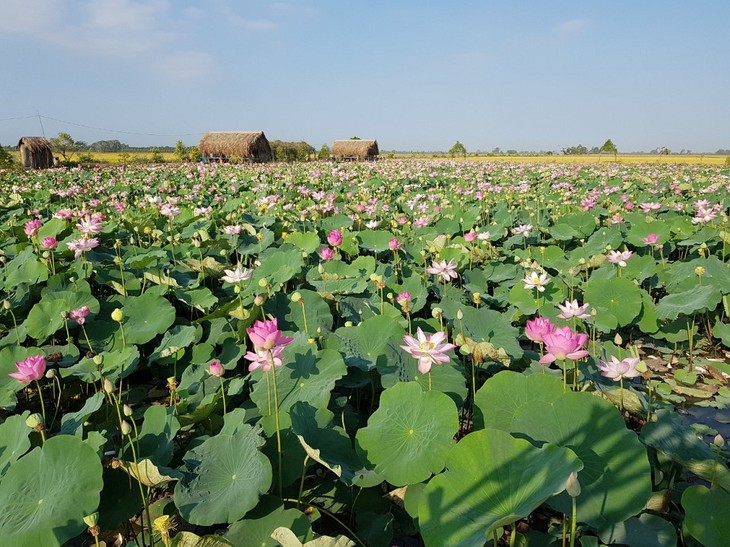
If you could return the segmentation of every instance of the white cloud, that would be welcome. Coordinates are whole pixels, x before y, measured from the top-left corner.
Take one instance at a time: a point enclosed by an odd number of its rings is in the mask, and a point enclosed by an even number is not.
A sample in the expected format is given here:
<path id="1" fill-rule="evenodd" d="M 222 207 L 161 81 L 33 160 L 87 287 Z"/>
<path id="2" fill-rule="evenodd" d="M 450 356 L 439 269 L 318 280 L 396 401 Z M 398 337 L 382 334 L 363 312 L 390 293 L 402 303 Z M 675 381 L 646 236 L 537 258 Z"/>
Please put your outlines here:
<path id="1" fill-rule="evenodd" d="M 215 71 L 216 64 L 214 58 L 208 54 L 197 52 L 181 52 L 174 53 L 163 58 L 159 65 L 159 70 L 162 75 L 170 79 L 181 80 L 202 80 L 210 77 Z"/>
<path id="2" fill-rule="evenodd" d="M 41 34 L 54 27 L 60 22 L 65 2 L 61 0 L 3 0 L 2 11 L 2 17 L 0 17 L 0 33 Z"/>
<path id="3" fill-rule="evenodd" d="M 555 30 L 562 34 L 575 32 L 580 30 L 586 27 L 592 22 L 591 19 L 585 18 L 577 18 L 562 22 L 555 27 Z"/>

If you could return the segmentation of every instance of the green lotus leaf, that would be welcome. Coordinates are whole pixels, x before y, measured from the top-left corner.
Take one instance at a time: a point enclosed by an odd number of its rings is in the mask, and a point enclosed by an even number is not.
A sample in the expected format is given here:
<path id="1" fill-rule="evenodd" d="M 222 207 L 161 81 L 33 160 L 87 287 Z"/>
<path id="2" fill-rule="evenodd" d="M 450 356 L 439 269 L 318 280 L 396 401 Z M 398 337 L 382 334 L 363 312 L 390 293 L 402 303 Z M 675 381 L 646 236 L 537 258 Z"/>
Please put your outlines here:
<path id="1" fill-rule="evenodd" d="M 20 414 L 9 416 L 0 426 L 0 477 L 2 477 L 9 467 L 25 453 L 31 446 L 29 435 L 31 429 L 26 423 L 26 419 L 29 414 L 28 410 Z"/>
<path id="2" fill-rule="evenodd" d="M 666 223 L 660 220 L 655 220 L 648 223 L 646 217 L 639 222 L 632 222 L 632 223 L 627 235 L 627 242 L 635 247 L 639 248 L 648 246 L 642 240 L 651 234 L 655 234 L 658 238 L 657 244 L 662 245 L 668 241 L 671 237 L 670 228 Z"/>
<path id="3" fill-rule="evenodd" d="M 644 513 L 637 517 L 633 517 L 624 522 L 619 522 L 604 530 L 599 530 L 601 541 L 607 544 L 619 544 L 664 547 L 676 547 L 678 538 L 674 527 L 669 521 L 649 513 Z"/>
<path id="4" fill-rule="evenodd" d="M 438 391 L 424 391 L 418 384 L 411 382 L 402 382 L 382 392 L 379 408 L 370 416 L 367 426 L 359 430 L 356 437 L 358 444 L 376 471 L 392 484 L 399 486 L 421 482 L 443 469 L 446 456 L 453 446 L 453 438 L 459 427 L 458 412 L 454 403 L 448 396 Z"/>
<path id="5" fill-rule="evenodd" d="M 685 511 L 685 527 L 693 537 L 706 546 L 718 546 L 725 545 L 730 535 L 730 521 L 727 517 L 730 512 L 730 493 L 717 487 L 709 489 L 700 485 L 694 485 L 687 488 L 682 495 L 682 505 Z"/>
<path id="6" fill-rule="evenodd" d="M 562 222 L 550 227 L 549 232 L 552 237 L 560 241 L 570 241 L 574 239 L 578 239 L 581 237 L 581 233 L 577 230 L 568 224 Z"/>
<path id="7" fill-rule="evenodd" d="M 272 479 L 271 463 L 259 450 L 263 443 L 260 430 L 244 424 L 234 435 L 216 435 L 188 451 L 183 458 L 185 465 L 183 469 L 184 477 L 176 484 L 174 493 L 175 503 L 182 517 L 189 523 L 204 526 L 220 523 L 232 523 L 241 518 L 258 504 L 260 496 L 269 489 Z"/>
<path id="8" fill-rule="evenodd" d="M 714 286 L 725 294 L 730 293 L 730 271 L 725 263 L 713 255 L 706 258 L 699 258 L 685 262 L 675 262 L 668 266 L 661 277 L 668 293 L 680 293 L 692 289 L 700 284 Z M 695 272 L 697 267 L 702 267 L 704 271 L 701 281 Z"/>
<path id="9" fill-rule="evenodd" d="M 657 271 L 657 263 L 653 256 L 647 254 L 643 255 L 634 254 L 628 262 L 626 268 L 622 269 L 622 274 L 625 278 L 641 282 L 655 275 Z"/>
<path id="10" fill-rule="evenodd" d="M 595 231 L 588 239 L 583 249 L 588 258 L 590 257 L 604 253 L 608 247 L 615 249 L 619 247 L 623 241 L 623 236 L 619 227 L 614 226 L 602 227 Z"/>
<path id="11" fill-rule="evenodd" d="M 337 260 L 332 260 L 322 264 L 322 272 L 317 268 L 311 268 L 306 275 L 307 282 L 313 286 L 319 291 L 334 294 L 360 294 L 368 288 L 370 275 L 375 272 L 376 262 L 372 256 L 360 256 L 350 264 Z"/>
<path id="12" fill-rule="evenodd" d="M 253 270 L 252 277 L 242 292 L 243 295 L 257 294 L 261 289 L 258 284 L 260 280 L 265 279 L 270 286 L 271 291 L 276 292 L 280 290 L 283 284 L 299 274 L 304 264 L 301 250 L 291 245 L 284 245 L 280 247 L 268 249 L 258 257 L 262 265 Z"/>
<path id="13" fill-rule="evenodd" d="M 206 287 L 195 289 L 175 289 L 173 292 L 176 298 L 191 307 L 205 313 L 213 307 L 218 302 L 218 298 Z"/>
<path id="14" fill-rule="evenodd" d="M 291 424 L 289 413 L 292 406 L 299 401 L 307 401 L 316 408 L 326 408 L 336 382 L 346 374 L 346 366 L 338 352 L 328 349 L 317 351 L 315 347 L 309 344 L 294 344 L 287 347 L 283 356 L 284 366 L 275 370 L 279 404 L 280 428 L 288 428 Z M 273 410 L 274 399 L 273 388 L 273 370 L 263 374 L 260 370 L 251 374 L 255 382 L 251 395 L 251 399 L 259 409 L 263 417 L 262 422 L 267 435 L 275 431 L 274 426 L 275 414 Z"/>
<path id="15" fill-rule="evenodd" d="M 631 324 L 640 314 L 642 307 L 642 300 L 640 288 L 630 280 L 623 278 L 616 278 L 603 280 L 591 278 L 584 286 L 584 300 L 597 310 L 597 314 L 594 320 L 596 327 L 603 332 L 608 332 L 619 326 L 625 326 Z"/>
<path id="16" fill-rule="evenodd" d="M 345 362 L 349 367 L 356 367 L 362 370 L 369 371 L 376 367 L 380 363 L 386 362 L 386 349 L 389 339 L 398 339 L 401 343 L 405 332 L 396 319 L 386 316 L 374 316 L 353 327 L 343 327 L 336 330 L 327 342 L 328 346 L 338 350 L 343 354 Z"/>
<path id="17" fill-rule="evenodd" d="M 597 226 L 597 220 L 595 214 L 588 212 L 583 212 L 581 213 L 576 213 L 563 216 L 560 220 L 560 224 L 564 224 L 571 227 L 583 237 L 586 238 L 592 234 L 593 234 Z"/>
<path id="18" fill-rule="evenodd" d="M 151 364 L 156 362 L 176 355 L 180 349 L 186 348 L 192 344 L 198 342 L 202 336 L 202 328 L 188 325 L 176 325 L 165 333 L 160 343 L 149 357 L 149 363 Z"/>
<path id="19" fill-rule="evenodd" d="M 254 545 L 258 547 L 278 547 L 279 543 L 270 537 L 278 527 L 285 527 L 290 529 L 300 541 L 306 541 L 312 538 L 311 525 L 306 515 L 297 509 L 285 509 L 281 500 L 272 496 L 263 496 L 257 506 L 246 514 L 244 518 L 231 524 L 224 536 L 232 545 Z"/>
<path id="20" fill-rule="evenodd" d="M 722 293 L 717 287 L 710 285 L 698 285 L 693 288 L 682 292 L 669 294 L 663 297 L 656 306 L 655 310 L 657 318 L 661 320 L 672 320 L 677 319 L 680 315 L 689 316 L 702 311 L 713 311 L 722 300 Z"/>
<path id="21" fill-rule="evenodd" d="M 367 230 L 355 233 L 359 240 L 360 247 L 367 250 L 373 251 L 377 253 L 389 250 L 389 241 L 395 237 L 391 232 L 383 230 Z"/>
<path id="22" fill-rule="evenodd" d="M 558 395 L 558 390 L 563 388 L 559 377 L 537 374 L 525 377 L 518 373 L 503 371 L 487 381 L 477 394 L 476 403 L 483 417 L 485 425 L 516 434 L 525 435 L 537 442 L 544 441 L 571 448 L 584 464 L 584 469 L 579 478 L 582 490 L 578 500 L 581 521 L 600 528 L 622 521 L 640 512 L 651 494 L 650 467 L 645 449 L 633 432 L 627 429 L 619 412 L 610 402 L 586 392 L 569 392 Z M 571 499 L 565 493 L 549 503 L 560 511 L 567 513 L 571 511 Z M 538 393 L 538 389 L 544 389 L 545 393 Z"/>
<path id="23" fill-rule="evenodd" d="M 506 432 L 493 429 L 485 429 L 471 433 L 462 439 L 449 454 L 446 460 L 447 471 L 433 478 L 420 496 L 418 516 L 420 530 L 427 545 L 482 545 L 486 543 L 490 532 L 500 526 L 512 523 L 527 516 L 552 496 L 562 491 L 571 472 L 579 472 L 583 466 L 572 450 L 547 443 L 540 448 L 523 439 L 516 439 Z"/>
<path id="24" fill-rule="evenodd" d="M 85 357 L 73 366 L 60 370 L 61 377 L 65 377 L 74 376 L 87 383 L 93 383 L 99 381 L 103 378 L 108 378 L 112 383 L 116 383 L 120 378 L 124 378 L 136 370 L 140 358 L 139 351 L 136 346 L 131 346 L 120 350 L 100 352 L 104 363 L 101 366 L 97 365 L 91 357 Z"/>
<path id="25" fill-rule="evenodd" d="M 302 289 L 298 291 L 302 298 L 301 303 L 295 303 L 291 301 L 290 295 L 280 292 L 271 299 L 267 301 L 264 308 L 267 313 L 278 318 L 278 327 L 283 330 L 305 332 L 305 317 L 308 336 L 313 337 L 319 332 L 327 332 L 331 330 L 333 323 L 333 318 L 328 303 L 316 292 Z"/>
<path id="26" fill-rule="evenodd" d="M 5 277 L 4 282 L 4 290 L 9 293 L 16 287 L 22 283 L 35 284 L 42 282 L 48 279 L 48 267 L 36 258 L 32 247 L 28 246 L 5 265 L 4 272 Z"/>
<path id="27" fill-rule="evenodd" d="M 77 291 L 71 290 L 58 290 L 54 291 L 44 290 L 42 298 L 31 310 L 24 323 L 29 336 L 38 340 L 44 340 L 63 327 L 65 322 L 64 318 L 70 311 L 87 305 L 93 314 L 98 313 L 100 307 L 98 301 L 88 292 L 81 289 Z M 73 328 L 75 323 L 69 319 L 69 328 Z M 87 318 L 88 322 L 92 318 Z"/>
<path id="28" fill-rule="evenodd" d="M 76 412 L 69 412 L 63 415 L 60 433 L 70 435 L 75 435 L 81 438 L 83 433 L 82 426 L 94 412 L 100 409 L 104 401 L 104 393 L 97 392 L 86 400 L 82 408 Z"/>
<path id="29" fill-rule="evenodd" d="M 138 458 L 148 458 L 158 465 L 166 465 L 172 460 L 175 437 L 181 425 L 175 415 L 175 407 L 167 407 L 160 405 L 152 405 L 145 411 L 142 425 L 139 431 L 138 444 Z"/>
<path id="30" fill-rule="evenodd" d="M 464 334 L 476 342 L 491 342 L 494 346 L 503 348 L 512 359 L 517 360 L 522 357 L 523 351 L 518 341 L 519 332 L 510 322 L 504 314 L 497 311 L 485 308 L 478 309 L 471 307 L 467 307 L 462 311 Z"/>
<path id="31" fill-rule="evenodd" d="M 725 346 L 725 347 L 730 348 L 730 324 L 726 323 L 722 323 L 719 319 L 714 325 L 712 329 L 712 333 L 713 337 L 720 339 Z"/>
<path id="32" fill-rule="evenodd" d="M 65 220 L 57 218 L 51 218 L 43 224 L 38 232 L 37 237 L 40 242 L 47 237 L 56 237 L 68 227 L 67 223 Z"/>
<path id="33" fill-rule="evenodd" d="M 313 232 L 295 232 L 288 234 L 286 242 L 297 247 L 308 254 L 315 252 L 321 245 L 320 240 L 317 234 Z"/>
<path id="34" fill-rule="evenodd" d="M 524 284 L 521 279 L 509 290 L 509 303 L 517 307 L 524 315 L 533 315 L 538 309 L 538 301 L 541 311 L 555 308 L 558 304 L 562 304 L 567 296 L 567 287 L 561 279 L 556 277 L 551 277 L 550 281 L 545 287 L 545 291 L 538 294 L 540 298 L 536 302 L 535 289 L 525 289 Z"/>
<path id="35" fill-rule="evenodd" d="M 186 531 L 182 531 L 175 534 L 175 535 L 171 542 L 171 547 L 234 547 L 236 544 L 230 542 L 226 539 L 218 535 L 211 534 L 211 535 L 200 536 L 192 532 Z"/>
<path id="36" fill-rule="evenodd" d="M 145 344 L 166 331 L 174 323 L 176 315 L 173 306 L 163 297 L 155 294 L 150 290 L 139 296 L 132 296 L 122 300 L 123 304 L 122 310 L 124 314 L 123 327 L 127 344 Z"/>
<path id="37" fill-rule="evenodd" d="M 102 478 L 102 465 L 94 450 L 79 438 L 65 435 L 58 435 L 47 440 L 42 447 L 38 447 L 11 465 L 0 483 L 0 536 L 5 544 L 20 547 L 36 547 L 42 545 L 61 545 L 87 528 L 82 519 L 97 510 L 103 485 Z"/>

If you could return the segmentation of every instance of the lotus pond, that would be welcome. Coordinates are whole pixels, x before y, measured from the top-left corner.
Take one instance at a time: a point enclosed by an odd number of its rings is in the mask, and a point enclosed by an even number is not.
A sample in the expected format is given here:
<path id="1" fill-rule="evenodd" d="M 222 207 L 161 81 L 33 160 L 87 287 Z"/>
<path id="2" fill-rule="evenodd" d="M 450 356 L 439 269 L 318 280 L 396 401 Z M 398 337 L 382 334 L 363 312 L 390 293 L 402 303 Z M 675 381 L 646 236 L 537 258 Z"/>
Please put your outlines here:
<path id="1" fill-rule="evenodd" d="M 542 545 L 721 546 L 730 535 L 730 474 L 727 444 L 730 398 L 729 169 L 721 166 L 508 164 L 380 160 L 376 163 L 225 166 L 196 165 L 0 173 L 0 508 L 0 543 L 5 546 L 99 545 L 178 546 L 425 546 Z"/>

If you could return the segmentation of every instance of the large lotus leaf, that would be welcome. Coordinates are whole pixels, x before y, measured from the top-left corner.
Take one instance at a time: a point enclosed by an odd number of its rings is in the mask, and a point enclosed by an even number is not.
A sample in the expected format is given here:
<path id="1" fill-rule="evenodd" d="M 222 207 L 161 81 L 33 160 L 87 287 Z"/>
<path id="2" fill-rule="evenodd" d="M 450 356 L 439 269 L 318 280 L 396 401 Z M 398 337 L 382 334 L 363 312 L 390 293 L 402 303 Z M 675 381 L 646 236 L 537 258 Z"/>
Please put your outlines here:
<path id="1" fill-rule="evenodd" d="M 339 350 L 343 355 L 347 366 L 369 371 L 385 361 L 386 348 L 390 338 L 398 338 L 401 342 L 405 332 L 396 319 L 386 316 L 374 316 L 353 327 L 343 327 L 336 330 L 330 337 L 328 346 Z"/>
<path id="2" fill-rule="evenodd" d="M 41 241 L 47 237 L 55 237 L 65 230 L 67 226 L 67 222 L 65 220 L 57 218 L 52 218 L 44 223 L 38 232 L 37 236 L 39 241 Z"/>
<path id="3" fill-rule="evenodd" d="M 641 282 L 655 275 L 657 268 L 657 263 L 653 256 L 647 254 L 645 255 L 636 255 L 635 253 L 627 263 L 627 267 L 622 270 L 622 276 L 628 279 L 634 280 Z"/>
<path id="4" fill-rule="evenodd" d="M 175 415 L 175 408 L 161 405 L 152 405 L 145 411 L 142 425 L 139 431 L 138 446 L 138 457 L 151 459 L 156 465 L 167 465 L 173 457 L 173 442 L 176 434 L 180 428 L 180 424 Z"/>
<path id="5" fill-rule="evenodd" d="M 302 446 L 310 458 L 329 469 L 346 484 L 351 485 L 359 472 L 362 477 L 363 467 L 356 453 L 349 435 L 341 428 L 331 424 L 332 413 L 325 409 L 318 410 L 306 402 L 298 402 L 292 409 L 290 413 L 292 425 L 292 430 L 297 436 Z"/>
<path id="6" fill-rule="evenodd" d="M 10 416 L 0 425 L 0 478 L 5 473 L 8 468 L 30 448 L 30 444 L 29 434 L 31 430 L 26 423 L 26 418 L 30 412 L 26 411 L 22 413 Z"/>
<path id="7" fill-rule="evenodd" d="M 311 525 L 306 515 L 297 509 L 285 509 L 281 500 L 272 496 L 263 496 L 257 506 L 246 514 L 244 518 L 233 523 L 229 528 L 224 537 L 234 545 L 250 545 L 260 547 L 278 547 L 279 543 L 272 538 L 271 534 L 279 527 L 290 528 L 300 541 L 306 541 L 312 538 Z"/>
<path id="8" fill-rule="evenodd" d="M 722 323 L 719 319 L 712 328 L 712 334 L 714 338 L 719 338 L 726 347 L 730 349 L 730 324 L 726 323 Z"/>
<path id="9" fill-rule="evenodd" d="M 524 439 L 516 439 L 506 432 L 493 429 L 485 429 L 471 433 L 462 439 L 449 454 L 446 461 L 447 471 L 433 478 L 428 484 L 420 497 L 418 513 L 419 526 L 426 545 L 485 545 L 491 531 L 502 525 L 511 524 L 528 515 L 553 495 L 563 490 L 570 473 L 580 471 L 582 464 L 571 450 L 546 443 L 540 449 Z"/>
<path id="10" fill-rule="evenodd" d="M 315 346 L 295 343 L 287 347 L 284 356 L 284 366 L 265 373 L 256 370 L 252 375 L 256 380 L 250 397 L 263 415 L 262 423 L 267 434 L 274 432 L 274 389 L 273 380 L 275 371 L 279 403 L 280 429 L 288 428 L 291 424 L 289 410 L 297 401 L 307 401 L 317 408 L 326 408 L 335 383 L 346 374 L 347 368 L 339 353 L 328 349 L 317 351 Z"/>
<path id="11" fill-rule="evenodd" d="M 596 230 L 597 224 L 597 219 L 594 214 L 587 212 L 576 213 L 563 216 L 560 220 L 560 224 L 565 224 L 571 227 L 579 233 L 583 237 L 588 237 Z"/>
<path id="12" fill-rule="evenodd" d="M 718 546 L 727 545 L 730 534 L 730 521 L 727 517 L 730 513 L 730 494 L 726 491 L 719 488 L 713 488 L 709 489 L 700 485 L 694 485 L 687 488 L 682 495 L 682 505 L 685 511 L 685 526 L 693 537 L 706 546 Z"/>
<path id="13" fill-rule="evenodd" d="M 528 376 L 526 381 L 518 378 L 523 375 L 509 371 L 503 371 L 487 381 L 478 393 L 476 402 L 487 426 L 527 436 L 537 442 L 544 441 L 571 448 L 584 463 L 585 468 L 579 477 L 582 489 L 578 502 L 580 509 L 580 520 L 600 528 L 622 521 L 640 512 L 651 493 L 650 467 L 645 449 L 634 433 L 627 429 L 619 411 L 609 402 L 587 392 L 568 392 L 555 397 L 561 378 L 539 374 Z M 571 501 L 567 494 L 549 502 L 558 510 L 568 514 L 571 509 Z M 552 386 L 546 389 L 549 395 L 538 393 L 537 387 L 546 387 L 552 382 Z M 518 394 L 521 386 L 527 395 Z"/>
<path id="14" fill-rule="evenodd" d="M 217 435 L 208 439 L 198 446 L 188 451 L 183 458 L 185 464 L 183 478 L 175 486 L 175 503 L 182 517 L 189 523 L 204 526 L 220 523 L 232 523 L 239 519 L 258 504 L 260 496 L 269 489 L 272 479 L 271 463 L 258 449 L 264 443 L 259 430 L 245 424 L 232 435 Z"/>
<path id="15" fill-rule="evenodd" d="M 517 360 L 522 357 L 523 351 L 518 341 L 519 332 L 510 322 L 504 314 L 497 311 L 485 308 L 476 309 L 472 307 L 468 307 L 463 310 L 463 322 L 464 334 L 469 338 L 477 342 L 491 342 L 495 347 L 503 348 L 512 359 Z"/>
<path id="16" fill-rule="evenodd" d="M 139 296 L 127 297 L 123 302 L 122 310 L 124 315 L 123 327 L 127 344 L 145 344 L 160 334 L 164 333 L 175 321 L 175 309 L 165 298 L 149 291 Z"/>
<path id="17" fill-rule="evenodd" d="M 669 521 L 649 513 L 644 513 L 637 517 L 632 517 L 624 522 L 620 522 L 605 530 L 599 530 L 601 540 L 607 544 L 639 545 L 649 547 L 676 547 L 678 538 L 674 527 Z"/>
<path id="18" fill-rule="evenodd" d="M 218 302 L 218 298 L 213 294 L 211 290 L 206 287 L 195 289 L 176 289 L 173 291 L 176 298 L 191 307 L 205 313 Z"/>
<path id="19" fill-rule="evenodd" d="M 626 278 L 596 279 L 591 278 L 584 286 L 584 300 L 597 310 L 597 314 L 594 320 L 596 327 L 603 332 L 608 332 L 619 326 L 625 326 L 631 324 L 638 316 L 642 308 L 641 292 L 638 286 Z"/>
<path id="20" fill-rule="evenodd" d="M 279 291 L 273 298 L 267 301 L 264 308 L 266 313 L 278 318 L 278 327 L 283 330 L 305 332 L 305 315 L 306 319 L 307 335 L 314 337 L 319 332 L 327 332 L 331 330 L 333 323 L 333 318 L 328 304 L 317 292 L 306 290 L 298 290 L 302 298 L 301 303 L 292 302 L 289 295 Z"/>
<path id="21" fill-rule="evenodd" d="M 399 347 L 403 344 L 403 337 L 395 335 L 388 340 L 385 350 L 385 359 L 378 361 L 377 369 L 381 376 L 381 384 L 386 389 L 395 385 L 400 382 L 416 382 L 425 390 L 429 390 L 429 375 L 421 374 L 418 368 L 418 360 Z M 468 392 L 463 368 L 459 361 L 453 358 L 450 363 L 432 366 L 430 373 L 431 388 L 447 395 L 452 398 L 458 407 L 462 407 Z"/>
<path id="22" fill-rule="evenodd" d="M 693 288 L 685 291 L 666 295 L 657 304 L 655 310 L 657 318 L 661 320 L 672 320 L 676 319 L 681 315 L 689 316 L 702 311 L 710 311 L 715 309 L 722 299 L 722 292 L 718 287 L 711 285 L 698 285 Z"/>
<path id="23" fill-rule="evenodd" d="M 189 531 L 181 531 L 176 533 L 170 544 L 173 547 L 235 547 L 236 544 L 231 543 L 226 539 L 218 535 L 212 534 L 201 536 Z"/>
<path id="24" fill-rule="evenodd" d="M 531 257 L 541 265 L 542 267 L 554 269 L 558 271 L 567 270 L 570 262 L 566 257 L 565 252 L 559 247 L 555 245 L 551 245 L 546 247 L 533 247 L 531 250 Z"/>
<path id="25" fill-rule="evenodd" d="M 358 431 L 356 438 L 368 461 L 375 466 L 375 471 L 383 475 L 388 482 L 397 486 L 421 482 L 443 469 L 446 456 L 453 446 L 453 438 L 459 428 L 458 411 L 453 401 L 446 395 L 438 391 L 424 391 L 417 383 L 402 382 L 382 392 L 379 408 L 368 418 L 368 425 Z"/>
<path id="26" fill-rule="evenodd" d="M 150 356 L 149 361 L 150 364 L 164 359 L 176 355 L 180 349 L 186 348 L 192 344 L 198 342 L 202 336 L 202 328 L 188 325 L 176 325 L 165 333 L 160 343 Z"/>
<path id="27" fill-rule="evenodd" d="M 396 236 L 386 230 L 366 230 L 357 233 L 357 236 L 360 241 L 360 247 L 369 251 L 375 251 L 376 253 L 380 253 L 389 249 L 388 242 Z"/>
<path id="28" fill-rule="evenodd" d="M 610 247 L 614 249 L 619 247 L 623 241 L 623 236 L 619 227 L 614 226 L 604 227 L 599 229 L 590 236 L 586 242 L 584 249 L 585 253 L 589 257 L 603 253 Z"/>
<path id="29" fill-rule="evenodd" d="M 656 314 L 656 307 L 651 296 L 644 289 L 640 289 L 642 300 L 642 307 L 639 319 L 636 323 L 638 327 L 643 333 L 650 334 L 657 332 L 660 327 Z"/>
<path id="30" fill-rule="evenodd" d="M 671 459 L 680 464 L 690 472 L 708 481 L 713 480 L 715 484 L 730 492 L 730 469 L 716 461 L 716 457 L 710 447 L 699 438 L 689 426 L 685 420 L 672 411 L 658 411 L 657 420 L 646 424 L 642 429 L 640 438 L 643 443 L 662 452 Z"/>
<path id="31" fill-rule="evenodd" d="M 10 467 L 0 483 L 0 532 L 4 544 L 19 547 L 33 547 L 49 545 L 60 545 L 79 534 L 86 528 L 82 518 L 97 511 L 103 485 L 101 462 L 93 449 L 79 438 L 72 436 L 60 435 L 51 438 L 16 462 Z"/>
<path id="32" fill-rule="evenodd" d="M 38 340 L 44 340 L 63 327 L 65 321 L 64 317 L 72 310 L 88 305 L 92 313 L 97 313 L 99 309 L 99 302 L 88 292 L 82 290 L 76 291 L 69 290 L 67 291 L 45 291 L 40 301 L 34 305 L 24 323 L 29 336 Z M 75 323 L 70 321 L 70 328 Z"/>
<path id="33" fill-rule="evenodd" d="M 321 246 L 320 240 L 317 234 L 313 232 L 295 232 L 288 234 L 286 242 L 297 247 L 308 254 L 315 252 Z"/>
<path id="34" fill-rule="evenodd" d="M 14 288 L 23 283 L 34 284 L 48 280 L 48 267 L 37 259 L 33 251 L 33 248 L 29 246 L 19 253 L 10 261 L 6 265 L 4 269 L 5 278 L 3 287 L 6 293 L 10 293 Z"/>
<path id="35" fill-rule="evenodd" d="M 81 409 L 75 412 L 68 412 L 63 415 L 60 432 L 69 435 L 75 435 L 81 438 L 83 433 L 82 426 L 92 414 L 101 408 L 104 400 L 104 394 L 100 390 L 87 399 Z"/>
<path id="36" fill-rule="evenodd" d="M 558 304 L 562 304 L 567 297 L 568 293 L 567 287 L 561 279 L 553 276 L 550 281 L 545 287 L 545 291 L 539 293 L 536 298 L 536 289 L 525 289 L 524 284 L 521 280 L 510 289 L 509 294 L 509 303 L 517 307 L 524 315 L 531 315 L 538 311 L 538 306 L 541 311 L 550 308 L 555 308 Z"/>
<path id="37" fill-rule="evenodd" d="M 268 249 L 258 257 L 262 265 L 254 269 L 251 279 L 246 286 L 242 294 L 246 295 L 258 293 L 261 289 L 258 284 L 260 280 L 265 279 L 270 286 L 272 291 L 277 292 L 282 286 L 282 285 L 294 277 L 300 272 L 304 264 L 301 250 L 291 245 L 284 245 L 280 247 Z"/>
<path id="38" fill-rule="evenodd" d="M 642 240 L 651 234 L 655 234 L 658 238 L 657 244 L 662 245 L 670 239 L 671 235 L 669 226 L 664 222 L 660 220 L 655 220 L 651 222 L 647 222 L 646 216 L 641 222 L 632 222 L 632 223 L 627 235 L 627 242 L 633 246 L 639 248 L 647 245 Z"/>
<path id="39" fill-rule="evenodd" d="M 421 276 L 414 274 L 404 277 L 401 283 L 393 286 L 393 292 L 397 294 L 408 292 L 411 296 L 411 315 L 415 314 L 423 308 L 427 303 L 429 294 L 427 288 L 424 284 Z M 401 314 L 399 310 L 398 314 L 399 318 Z"/>
<path id="40" fill-rule="evenodd" d="M 725 263 L 713 255 L 706 258 L 699 258 L 685 262 L 675 262 L 668 266 L 661 278 L 665 285 L 667 292 L 672 293 L 680 293 L 693 288 L 700 283 L 695 272 L 697 267 L 702 267 L 704 271 L 700 284 L 714 286 L 726 294 L 730 292 L 730 271 Z"/>

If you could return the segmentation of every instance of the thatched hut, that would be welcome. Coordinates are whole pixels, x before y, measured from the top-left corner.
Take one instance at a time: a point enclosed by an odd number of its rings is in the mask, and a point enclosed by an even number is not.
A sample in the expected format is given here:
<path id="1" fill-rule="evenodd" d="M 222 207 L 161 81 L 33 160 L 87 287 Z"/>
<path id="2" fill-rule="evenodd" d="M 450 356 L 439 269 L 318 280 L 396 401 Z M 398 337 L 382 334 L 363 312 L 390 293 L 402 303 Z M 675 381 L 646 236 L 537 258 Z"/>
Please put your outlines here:
<path id="1" fill-rule="evenodd" d="M 20 152 L 21 162 L 24 168 L 37 169 L 41 169 L 53 167 L 54 161 L 51 144 L 46 138 L 40 137 L 22 137 L 17 144 Z"/>
<path id="2" fill-rule="evenodd" d="M 272 160 L 272 151 L 268 140 L 262 131 L 256 132 L 208 132 L 200 139 L 199 150 L 201 154 L 208 158 L 214 158 L 218 160 L 266 162 Z"/>
<path id="3" fill-rule="evenodd" d="M 333 157 L 338 159 L 361 160 L 371 160 L 376 159 L 379 153 L 378 145 L 376 140 L 349 139 L 351 140 L 335 140 L 331 152 Z"/>

